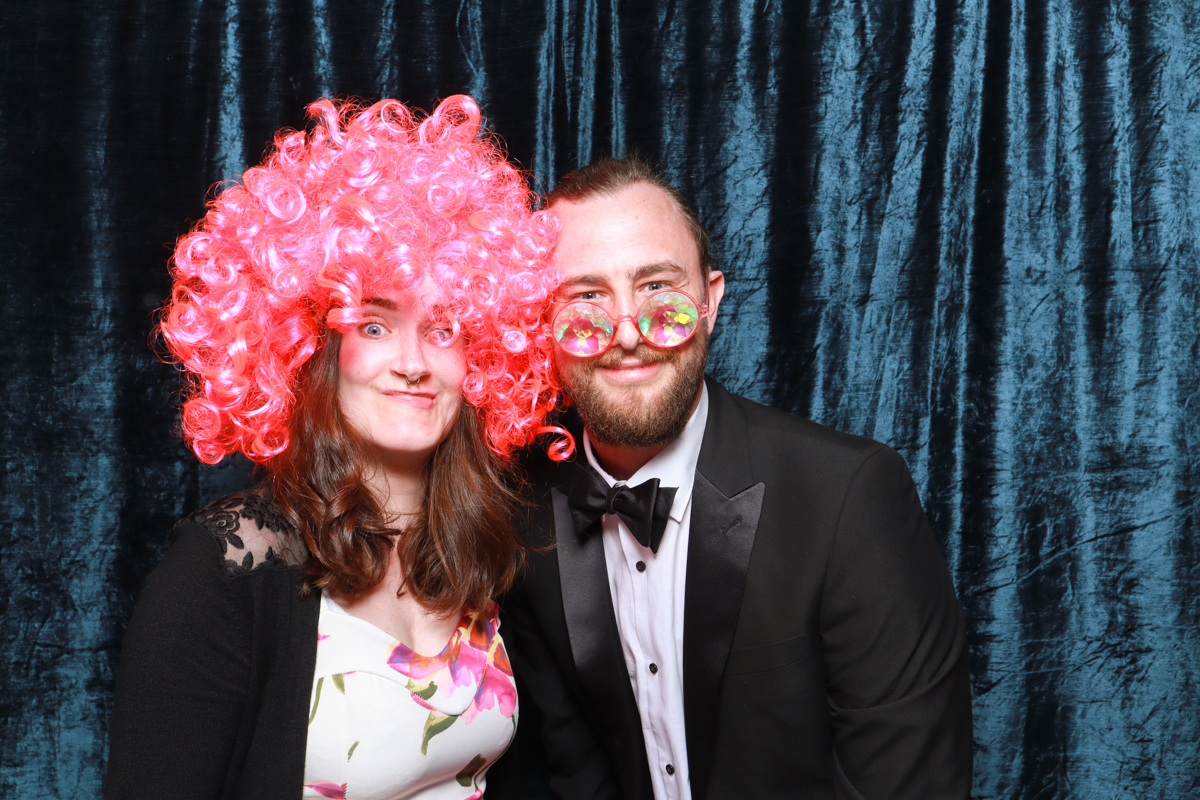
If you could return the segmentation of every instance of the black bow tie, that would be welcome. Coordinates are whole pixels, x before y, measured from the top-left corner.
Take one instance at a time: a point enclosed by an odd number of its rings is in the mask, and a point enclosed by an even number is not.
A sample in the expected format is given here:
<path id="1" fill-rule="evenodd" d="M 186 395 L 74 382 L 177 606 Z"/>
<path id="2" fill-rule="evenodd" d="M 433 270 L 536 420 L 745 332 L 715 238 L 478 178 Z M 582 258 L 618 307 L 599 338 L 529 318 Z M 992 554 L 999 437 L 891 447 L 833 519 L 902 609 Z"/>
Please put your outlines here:
<path id="1" fill-rule="evenodd" d="M 670 511 L 677 489 L 673 487 L 660 488 L 660 481 L 656 477 L 633 487 L 620 483 L 611 487 L 588 468 L 576 463 L 575 473 L 570 486 L 568 502 L 576 529 L 581 533 L 590 533 L 592 525 L 604 514 L 617 514 L 640 544 L 656 553 L 663 536 Z"/>

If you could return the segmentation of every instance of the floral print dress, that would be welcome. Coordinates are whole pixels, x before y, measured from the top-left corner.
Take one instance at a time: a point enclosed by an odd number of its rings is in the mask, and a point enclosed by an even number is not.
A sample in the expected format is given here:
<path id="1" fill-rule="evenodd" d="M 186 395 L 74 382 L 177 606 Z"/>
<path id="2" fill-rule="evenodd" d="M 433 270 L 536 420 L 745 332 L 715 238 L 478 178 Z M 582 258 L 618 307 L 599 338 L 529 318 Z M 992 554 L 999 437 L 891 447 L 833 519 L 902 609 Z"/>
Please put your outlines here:
<path id="1" fill-rule="evenodd" d="M 503 753 L 514 735 L 517 718 L 516 693 L 510 666 L 498 631 L 499 623 L 495 603 L 483 614 L 466 613 L 441 654 L 422 657 L 371 623 L 350 615 L 323 593 L 318 626 L 318 647 L 310 710 L 303 797 L 354 800 L 476 800 L 483 795 L 485 769 Z"/>

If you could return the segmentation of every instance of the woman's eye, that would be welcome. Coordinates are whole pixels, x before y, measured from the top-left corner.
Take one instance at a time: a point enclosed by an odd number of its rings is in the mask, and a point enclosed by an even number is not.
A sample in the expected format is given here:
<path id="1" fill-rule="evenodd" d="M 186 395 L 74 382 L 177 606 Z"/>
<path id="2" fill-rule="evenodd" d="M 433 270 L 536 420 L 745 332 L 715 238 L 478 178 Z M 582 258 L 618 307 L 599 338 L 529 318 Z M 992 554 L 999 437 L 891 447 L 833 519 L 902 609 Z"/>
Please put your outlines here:
<path id="1" fill-rule="evenodd" d="M 432 327 L 426 335 L 428 340 L 433 344 L 441 346 L 448 344 L 453 338 L 453 330 L 448 327 Z"/>
<path id="2" fill-rule="evenodd" d="M 385 327 L 381 324 L 376 322 L 370 322 L 363 325 L 362 329 L 363 333 L 369 337 L 376 338 L 386 335 L 387 331 Z"/>

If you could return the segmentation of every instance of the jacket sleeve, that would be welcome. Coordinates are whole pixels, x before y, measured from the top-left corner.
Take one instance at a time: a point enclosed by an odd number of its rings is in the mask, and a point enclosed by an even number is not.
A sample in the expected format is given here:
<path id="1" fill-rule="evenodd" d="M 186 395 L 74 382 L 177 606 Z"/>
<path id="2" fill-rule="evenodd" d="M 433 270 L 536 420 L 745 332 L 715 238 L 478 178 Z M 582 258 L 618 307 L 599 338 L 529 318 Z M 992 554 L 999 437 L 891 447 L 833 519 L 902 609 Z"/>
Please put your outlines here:
<path id="1" fill-rule="evenodd" d="M 973 749 L 969 666 L 964 624 L 949 573 L 919 503 L 916 489 L 901 456 L 883 447 L 867 458 L 853 477 L 844 498 L 831 551 L 821 605 L 822 648 L 828 671 L 839 796 L 850 798 L 920 798 L 928 800 L 970 797 Z"/>
<path id="2" fill-rule="evenodd" d="M 220 798 L 244 713 L 250 667 L 249 603 L 235 593 L 218 544 L 213 535 L 197 523 L 184 523 L 159 566 L 150 574 L 123 641 L 110 733 L 110 750 L 105 791 L 106 800 L 169 798 L 176 800 Z"/>
<path id="3" fill-rule="evenodd" d="M 521 707 L 517 738 L 513 746 L 488 774 L 486 800 L 539 800 L 548 795 L 559 800 L 607 800 L 621 796 L 608 756 L 575 699 L 542 633 L 526 592 L 519 584 L 505 596 L 502 606 L 502 629 L 516 680 Z"/>

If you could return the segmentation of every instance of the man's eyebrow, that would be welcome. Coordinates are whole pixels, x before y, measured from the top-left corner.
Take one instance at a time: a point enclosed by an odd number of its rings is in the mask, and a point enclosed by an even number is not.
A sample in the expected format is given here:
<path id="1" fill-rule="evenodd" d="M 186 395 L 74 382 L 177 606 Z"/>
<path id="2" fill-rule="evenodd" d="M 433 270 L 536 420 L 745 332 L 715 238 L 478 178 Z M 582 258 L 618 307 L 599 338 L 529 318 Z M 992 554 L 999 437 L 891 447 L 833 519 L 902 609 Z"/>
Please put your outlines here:
<path id="1" fill-rule="evenodd" d="M 398 305 L 389 299 L 378 297 L 372 297 L 364 300 L 361 305 L 364 306 L 374 306 L 389 310 L 395 311 L 398 310 Z"/>
<path id="2" fill-rule="evenodd" d="M 635 281 L 640 281 L 652 277 L 661 276 L 665 273 L 671 273 L 673 277 L 686 277 L 687 273 L 683 267 L 673 262 L 667 261 L 648 265 L 638 268 L 635 272 L 633 277 Z"/>
<path id="3" fill-rule="evenodd" d="M 673 262 L 667 261 L 641 266 L 632 273 L 632 278 L 635 282 L 669 273 L 674 277 L 680 278 L 686 277 L 687 273 L 683 267 Z M 602 274 L 594 273 L 575 276 L 563 282 L 564 286 L 601 286 L 609 284 L 612 278 Z"/>
<path id="4" fill-rule="evenodd" d="M 563 281 L 563 286 L 598 286 L 608 284 L 608 277 L 598 274 L 586 274 L 584 275 L 574 276 L 567 280 Z"/>

